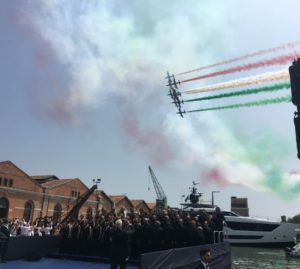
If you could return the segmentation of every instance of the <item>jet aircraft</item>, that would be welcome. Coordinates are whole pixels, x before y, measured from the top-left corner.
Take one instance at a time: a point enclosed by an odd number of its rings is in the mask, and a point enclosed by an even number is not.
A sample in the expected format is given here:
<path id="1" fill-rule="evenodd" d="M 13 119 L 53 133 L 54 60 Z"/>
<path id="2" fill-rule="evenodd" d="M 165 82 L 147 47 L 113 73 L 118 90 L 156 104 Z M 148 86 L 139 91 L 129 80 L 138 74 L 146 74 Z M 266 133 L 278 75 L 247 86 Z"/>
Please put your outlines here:
<path id="1" fill-rule="evenodd" d="M 183 114 L 187 113 L 185 112 L 187 111 L 182 111 L 180 107 L 179 108 L 177 114 L 181 114 L 180 115 L 183 119 Z"/>

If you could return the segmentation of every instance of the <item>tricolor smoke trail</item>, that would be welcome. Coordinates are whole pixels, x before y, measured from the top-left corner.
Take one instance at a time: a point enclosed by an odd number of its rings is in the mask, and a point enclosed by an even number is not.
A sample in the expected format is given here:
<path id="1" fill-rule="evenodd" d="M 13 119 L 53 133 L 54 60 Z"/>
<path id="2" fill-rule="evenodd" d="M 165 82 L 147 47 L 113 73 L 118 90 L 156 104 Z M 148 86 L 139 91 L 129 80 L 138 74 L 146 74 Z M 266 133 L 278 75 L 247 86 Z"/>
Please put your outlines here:
<path id="1" fill-rule="evenodd" d="M 192 81 L 197 80 L 214 77 L 238 72 L 247 71 L 252 69 L 270 66 L 275 65 L 281 65 L 288 64 L 297 58 L 300 57 L 300 53 L 298 51 L 297 53 L 293 53 L 286 55 L 284 55 L 265 60 L 247 64 L 242 65 L 211 73 L 195 77 L 190 79 L 182 80 L 181 83 L 184 83 Z"/>
<path id="2" fill-rule="evenodd" d="M 246 86 L 257 84 L 282 80 L 289 80 L 289 74 L 287 70 L 281 70 L 283 71 L 269 72 L 254 76 L 252 76 L 236 80 L 228 81 L 229 82 L 220 83 L 208 86 L 206 86 L 199 88 L 187 90 L 182 92 L 183 93 L 190 94 L 220 90 L 231 88 L 234 88 Z"/>
<path id="3" fill-rule="evenodd" d="M 291 96 L 285 96 L 287 97 L 282 97 L 267 99 L 265 99 L 258 101 L 249 102 L 245 103 L 235 104 L 223 106 L 214 107 L 201 109 L 187 111 L 188 113 L 197 112 L 201 112 L 215 110 L 232 109 L 246 107 L 261 106 L 275 104 L 282 103 L 286 103 L 291 102 Z"/>
<path id="4" fill-rule="evenodd" d="M 268 136 L 267 141 L 271 146 L 258 153 L 252 158 L 250 150 L 262 150 L 255 142 L 248 148 L 245 142 L 236 138 L 234 129 L 212 113 L 206 113 L 205 117 L 190 117 L 178 123 L 178 118 L 168 112 L 165 105 L 165 97 L 161 92 L 161 82 L 158 78 L 165 72 L 167 66 L 179 66 L 184 62 L 190 64 L 199 55 L 204 58 L 221 49 L 223 45 L 231 41 L 231 22 L 226 15 L 229 11 L 235 12 L 233 4 L 220 2 L 217 7 L 213 1 L 186 1 L 174 0 L 172 5 L 160 0 L 146 1 L 142 6 L 138 0 L 108 1 L 74 1 L 61 0 L 41 1 L 25 0 L 27 1 L 9 1 L 17 10 L 17 22 L 33 29 L 35 38 L 25 35 L 28 47 L 36 48 L 31 42 L 39 42 L 40 38 L 51 47 L 51 55 L 58 65 L 53 67 L 62 74 L 64 84 L 59 89 L 64 102 L 59 102 L 60 109 L 65 109 L 66 103 L 70 105 L 68 111 L 70 115 L 86 117 L 93 111 L 93 117 L 89 117 L 91 129 L 81 128 L 81 134 L 97 134 L 91 148 L 86 148 L 91 155 L 91 164 L 97 164 L 97 159 L 92 156 L 96 149 L 111 146 L 113 161 L 126 160 L 127 154 L 123 154 L 121 149 L 115 146 L 115 139 L 121 139 L 128 150 L 135 156 L 145 162 L 169 165 L 168 169 L 191 171 L 196 170 L 202 180 L 207 182 L 206 173 L 212 183 L 241 184 L 257 191 L 261 190 L 274 193 L 283 198 L 283 189 L 286 197 L 296 197 L 294 185 L 287 185 L 287 180 L 277 172 L 285 188 L 270 188 L 266 179 L 270 178 L 270 170 L 281 168 L 283 159 L 293 154 L 282 154 L 289 146 L 290 142 L 286 139 L 270 143 L 270 137 L 277 140 L 278 136 Z M 39 88 L 44 93 L 45 99 L 41 104 L 56 104 L 56 100 L 47 97 L 53 92 L 45 80 Z M 207 40 L 213 40 L 216 36 L 223 42 L 213 42 L 207 47 Z M 165 162 L 161 162 L 162 157 L 161 148 L 167 149 L 163 155 Z M 259 135 L 264 135 L 269 130 L 260 130 Z M 106 134 L 114 134 L 117 136 L 107 139 Z M 137 187 L 131 183 L 133 191 L 138 192 Z M 50 53 L 43 45 L 44 53 Z M 112 108 L 106 113 L 106 105 Z M 168 184 L 173 186 L 175 181 L 171 180 Z M 273 152 L 280 149 L 279 155 Z M 124 131 L 116 132 L 118 127 Z M 82 108 L 84 113 L 77 114 Z M 103 117 L 99 122 L 98 114 Z M 179 194 L 173 199 L 178 201 Z M 182 16 L 182 9 L 187 16 Z M 157 130 L 160 134 L 158 143 Z M 183 186 L 188 183 L 183 179 Z M 176 194 L 176 187 L 171 195 Z M 177 39 L 180 32 L 182 38 Z M 272 147 L 276 143 L 276 149 Z"/>
<path id="5" fill-rule="evenodd" d="M 184 100 L 184 102 L 190 102 L 208 100 L 222 98 L 232 97 L 237 96 L 248 95 L 255 94 L 263 92 L 270 92 L 277 91 L 290 88 L 290 83 L 287 82 L 287 83 L 276 84 L 272 86 L 261 87 L 259 88 L 249 89 L 227 93 L 209 96 L 202 97 L 200 98 L 196 98 L 192 99 Z"/>
<path id="6" fill-rule="evenodd" d="M 276 52 L 281 50 L 293 48 L 299 45 L 300 43 L 300 41 L 295 41 L 297 42 L 292 42 L 275 47 L 267 49 L 260 50 L 252 53 L 246 54 L 242 56 L 234 58 L 221 62 L 205 66 L 204 66 L 194 69 L 184 72 L 176 74 L 176 76 L 182 75 L 190 73 L 207 69 L 215 67 L 222 65 L 233 63 L 239 61 L 248 59 L 254 57 L 264 55 L 269 53 Z"/>

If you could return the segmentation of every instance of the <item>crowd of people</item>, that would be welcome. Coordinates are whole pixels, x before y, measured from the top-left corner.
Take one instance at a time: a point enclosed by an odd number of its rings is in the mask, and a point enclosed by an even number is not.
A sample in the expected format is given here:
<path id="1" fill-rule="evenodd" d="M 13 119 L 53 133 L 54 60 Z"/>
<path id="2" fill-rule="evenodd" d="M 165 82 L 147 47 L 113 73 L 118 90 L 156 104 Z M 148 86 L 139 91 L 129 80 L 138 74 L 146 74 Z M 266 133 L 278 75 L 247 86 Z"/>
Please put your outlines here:
<path id="1" fill-rule="evenodd" d="M 15 219 L 8 222 L 8 226 L 10 231 L 11 236 L 49 236 L 61 235 L 61 240 L 60 252 L 65 253 L 109 257 L 113 251 L 113 248 L 119 248 L 123 245 L 123 251 L 129 257 L 129 249 L 131 258 L 137 257 L 142 253 L 161 250 L 205 244 L 209 244 L 215 241 L 215 231 L 220 231 L 223 227 L 223 218 L 218 209 L 212 213 L 208 213 L 204 210 L 198 211 L 184 211 L 176 209 L 168 209 L 164 210 L 159 210 L 149 214 L 141 210 L 140 212 L 127 212 L 123 210 L 117 214 L 116 213 L 103 211 L 97 215 L 88 217 L 81 216 L 75 220 L 69 220 L 63 223 L 53 223 L 51 218 L 44 218 L 38 219 L 31 224 L 27 222 Z"/>
<path id="2" fill-rule="evenodd" d="M 42 221 L 37 220 L 32 222 L 33 223 L 29 222 L 15 218 L 16 219 L 9 219 L 7 220 L 9 228 L 10 234 L 10 236 L 14 237 L 15 236 L 35 236 L 54 235 L 59 235 L 59 223 L 57 226 L 53 225 L 51 218 L 47 218 Z M 7 219 L 0 219 L 0 227 L 2 222 L 6 220 Z"/>

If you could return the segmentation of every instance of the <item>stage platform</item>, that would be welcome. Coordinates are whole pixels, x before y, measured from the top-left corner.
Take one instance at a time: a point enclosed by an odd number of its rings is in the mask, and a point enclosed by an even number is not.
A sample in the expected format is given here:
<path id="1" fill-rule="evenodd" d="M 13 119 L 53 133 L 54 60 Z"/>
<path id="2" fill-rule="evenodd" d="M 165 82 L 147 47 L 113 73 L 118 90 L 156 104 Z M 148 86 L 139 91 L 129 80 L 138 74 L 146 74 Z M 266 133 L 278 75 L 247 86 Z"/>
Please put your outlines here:
<path id="1" fill-rule="evenodd" d="M 21 260 L 9 261 L 6 263 L 0 263 L 0 268 L 3 269 L 43 269 L 80 269 L 84 268 L 95 269 L 110 269 L 110 265 L 107 263 L 102 263 L 97 261 L 91 262 L 84 261 L 80 261 L 57 259 L 44 258 L 39 261 L 29 261 Z M 137 269 L 140 267 L 136 266 L 129 265 L 125 268 L 130 269 Z"/>

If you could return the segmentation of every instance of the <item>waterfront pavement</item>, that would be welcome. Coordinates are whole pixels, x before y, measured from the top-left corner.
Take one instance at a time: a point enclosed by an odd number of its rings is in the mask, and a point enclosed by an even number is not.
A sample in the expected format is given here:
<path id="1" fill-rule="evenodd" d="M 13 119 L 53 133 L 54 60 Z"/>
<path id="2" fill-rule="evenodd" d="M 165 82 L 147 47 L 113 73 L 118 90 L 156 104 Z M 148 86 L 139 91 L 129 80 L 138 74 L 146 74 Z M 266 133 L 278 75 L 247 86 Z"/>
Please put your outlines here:
<path id="1" fill-rule="evenodd" d="M 23 260 L 9 261 L 6 263 L 0 263 L 0 268 L 3 269 L 43 269 L 80 269 L 84 268 L 93 269 L 110 269 L 110 265 L 98 262 L 90 262 L 76 261 L 70 260 L 56 259 L 52 259 L 44 258 L 39 261 L 25 261 Z M 128 266 L 125 268 L 130 269 L 136 269 L 139 267 L 135 266 Z"/>

